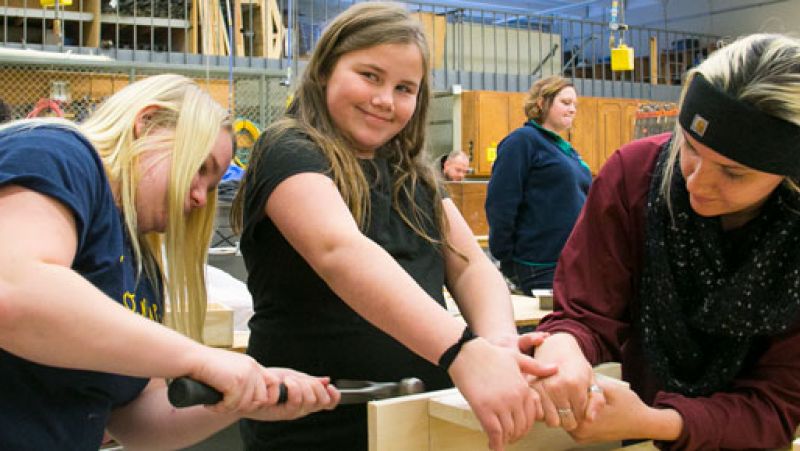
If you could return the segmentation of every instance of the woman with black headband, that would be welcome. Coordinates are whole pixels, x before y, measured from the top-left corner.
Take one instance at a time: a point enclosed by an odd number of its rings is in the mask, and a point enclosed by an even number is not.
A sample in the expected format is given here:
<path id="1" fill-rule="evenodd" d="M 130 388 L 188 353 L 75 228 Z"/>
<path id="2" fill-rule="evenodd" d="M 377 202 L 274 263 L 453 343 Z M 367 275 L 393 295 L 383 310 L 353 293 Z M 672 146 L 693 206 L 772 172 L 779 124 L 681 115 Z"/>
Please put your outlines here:
<path id="1" fill-rule="evenodd" d="M 797 182 L 800 175 L 800 41 L 779 35 L 751 35 L 718 50 L 688 74 L 681 100 L 679 124 L 673 133 L 650 137 L 624 146 L 609 159 L 592 187 L 578 223 L 562 253 L 555 278 L 556 311 L 544 320 L 539 330 L 553 334 L 535 351 L 536 360 L 558 364 L 559 373 L 537 382 L 549 425 L 560 425 L 580 440 L 653 439 L 662 449 L 759 449 L 787 446 L 800 422 L 800 199 Z M 623 376 L 631 389 L 595 381 L 590 366 L 607 361 L 621 361 Z"/>

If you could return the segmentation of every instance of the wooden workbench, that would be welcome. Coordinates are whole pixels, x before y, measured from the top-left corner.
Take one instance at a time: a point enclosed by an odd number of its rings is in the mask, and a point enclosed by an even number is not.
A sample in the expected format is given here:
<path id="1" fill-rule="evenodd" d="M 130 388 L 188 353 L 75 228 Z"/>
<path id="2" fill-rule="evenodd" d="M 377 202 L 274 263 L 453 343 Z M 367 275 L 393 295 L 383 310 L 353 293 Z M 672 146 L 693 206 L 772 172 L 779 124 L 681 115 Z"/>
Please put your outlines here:
<path id="1" fill-rule="evenodd" d="M 513 311 L 515 322 L 518 327 L 529 326 L 537 326 L 543 317 L 552 312 L 552 310 L 541 309 L 539 299 L 535 297 L 511 294 L 511 298 Z M 445 299 L 448 311 L 460 317 L 461 315 L 455 302 L 449 294 L 445 291 Z"/>

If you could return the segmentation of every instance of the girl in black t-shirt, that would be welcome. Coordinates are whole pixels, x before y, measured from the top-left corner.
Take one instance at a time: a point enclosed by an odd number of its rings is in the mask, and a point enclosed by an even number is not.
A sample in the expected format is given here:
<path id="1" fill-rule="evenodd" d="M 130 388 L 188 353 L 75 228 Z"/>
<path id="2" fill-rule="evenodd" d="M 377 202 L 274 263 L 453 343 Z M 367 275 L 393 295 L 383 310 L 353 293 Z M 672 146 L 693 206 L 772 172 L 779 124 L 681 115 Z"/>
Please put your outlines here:
<path id="1" fill-rule="evenodd" d="M 260 361 L 338 378 L 396 381 L 411 376 L 422 378 L 430 389 L 450 386 L 450 378 L 468 400 L 489 437 L 490 446 L 495 450 L 523 436 L 542 412 L 537 395 L 528 387 L 527 375 L 544 376 L 555 372 L 519 352 L 508 291 L 502 278 L 478 246 L 469 228 L 451 200 L 442 198 L 439 181 L 424 152 L 427 111 L 430 96 L 428 47 L 420 25 L 399 5 L 371 2 L 354 5 L 334 20 L 318 42 L 285 117 L 271 126 L 255 146 L 251 165 L 234 206 L 234 221 L 238 220 L 243 231 L 241 247 L 249 273 L 248 286 L 254 298 L 255 315 L 250 323 L 252 332 L 248 352 Z M 313 449 L 350 450 L 367 449 L 366 407 L 343 406 L 293 422 L 267 423 L 244 421 L 241 428 L 248 449 Z M 472 330 L 445 310 L 442 289 L 445 283 Z"/>

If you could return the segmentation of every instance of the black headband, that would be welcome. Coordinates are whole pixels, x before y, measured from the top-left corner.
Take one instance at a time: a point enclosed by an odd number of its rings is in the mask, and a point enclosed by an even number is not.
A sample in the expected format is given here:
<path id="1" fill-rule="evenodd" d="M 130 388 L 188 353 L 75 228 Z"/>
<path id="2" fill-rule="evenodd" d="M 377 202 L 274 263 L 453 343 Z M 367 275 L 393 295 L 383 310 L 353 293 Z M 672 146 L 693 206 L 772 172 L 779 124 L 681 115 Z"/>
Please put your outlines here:
<path id="1" fill-rule="evenodd" d="M 748 103 L 737 100 L 716 88 L 700 74 L 696 74 L 689 85 L 680 109 L 679 122 L 683 129 L 695 139 L 716 152 L 741 164 L 756 170 L 785 176 L 796 177 L 800 176 L 800 126 L 764 113 Z"/>

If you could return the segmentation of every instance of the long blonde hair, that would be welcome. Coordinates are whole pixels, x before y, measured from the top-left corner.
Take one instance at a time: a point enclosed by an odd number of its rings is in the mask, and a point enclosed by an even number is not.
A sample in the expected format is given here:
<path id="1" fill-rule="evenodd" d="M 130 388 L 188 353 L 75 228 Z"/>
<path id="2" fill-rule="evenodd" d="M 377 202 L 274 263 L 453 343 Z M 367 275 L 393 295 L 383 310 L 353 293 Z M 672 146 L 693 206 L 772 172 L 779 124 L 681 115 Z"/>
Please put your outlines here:
<path id="1" fill-rule="evenodd" d="M 216 193 L 209 193 L 205 207 L 194 209 L 188 216 L 184 212 L 184 204 L 193 178 L 210 153 L 220 131 L 229 126 L 228 113 L 192 80 L 179 75 L 165 74 L 150 77 L 133 83 L 111 96 L 78 128 L 95 147 L 103 162 L 111 184 L 116 187 L 118 200 L 139 266 L 151 280 L 155 280 L 161 268 L 170 307 L 170 323 L 179 331 L 197 340 L 201 340 L 206 308 L 206 293 L 204 267 L 212 232 L 216 206 Z M 138 161 L 142 154 L 153 147 L 166 145 L 170 149 L 171 166 L 168 193 L 168 225 L 165 233 L 140 233 L 137 224 L 136 191 L 139 181 Z M 140 117 L 145 125 L 139 136 L 135 136 L 135 124 L 141 112 L 150 107 L 155 107 L 151 113 Z"/>
<path id="2" fill-rule="evenodd" d="M 688 72 L 679 98 L 682 105 L 688 88 L 694 76 L 700 74 L 715 87 L 740 101 L 745 102 L 765 113 L 800 126 L 800 40 L 778 34 L 753 34 L 739 39 L 712 53 L 709 58 Z M 681 125 L 676 124 L 660 189 L 669 202 L 670 185 L 674 172 L 674 167 L 684 140 Z M 797 180 L 786 177 L 783 184 L 796 192 L 800 192 Z"/>
<path id="3" fill-rule="evenodd" d="M 362 231 L 366 230 L 370 207 L 369 186 L 352 146 L 334 124 L 327 107 L 325 84 L 341 56 L 350 52 L 386 44 L 413 44 L 419 49 L 423 60 L 423 76 L 419 87 L 416 110 L 406 126 L 379 150 L 382 155 L 386 155 L 397 176 L 392 189 L 395 208 L 405 222 L 420 236 L 433 243 L 448 245 L 446 217 L 443 212 L 436 174 L 428 161 L 426 150 L 427 115 L 430 98 L 429 52 L 427 42 L 420 23 L 412 18 L 400 4 L 384 2 L 370 2 L 355 4 L 335 18 L 323 33 L 314 50 L 285 117 L 270 126 L 254 148 L 251 167 L 256 167 L 266 146 L 292 130 L 296 130 L 309 137 L 321 150 L 330 163 L 332 179 Z M 419 182 L 430 187 L 434 194 L 434 218 L 428 218 L 414 203 L 414 191 Z M 244 193 L 254 182 L 250 179 L 256 171 L 251 171 L 245 176 L 232 209 L 232 224 L 241 231 Z M 428 236 L 423 225 L 427 222 L 433 224 L 441 231 L 441 240 Z M 411 215 L 401 209 L 400 205 L 410 205 Z"/>

